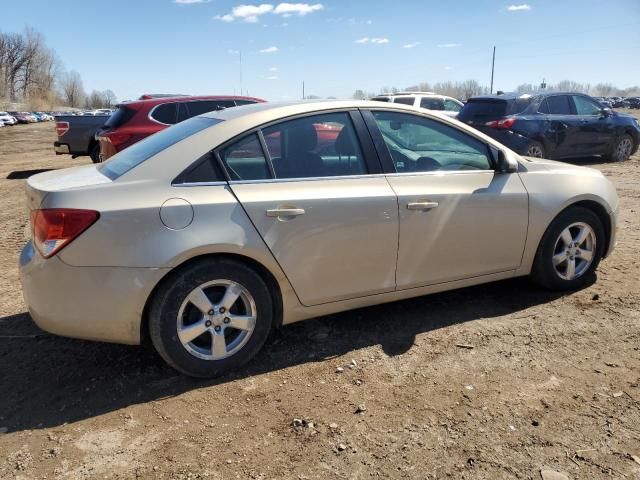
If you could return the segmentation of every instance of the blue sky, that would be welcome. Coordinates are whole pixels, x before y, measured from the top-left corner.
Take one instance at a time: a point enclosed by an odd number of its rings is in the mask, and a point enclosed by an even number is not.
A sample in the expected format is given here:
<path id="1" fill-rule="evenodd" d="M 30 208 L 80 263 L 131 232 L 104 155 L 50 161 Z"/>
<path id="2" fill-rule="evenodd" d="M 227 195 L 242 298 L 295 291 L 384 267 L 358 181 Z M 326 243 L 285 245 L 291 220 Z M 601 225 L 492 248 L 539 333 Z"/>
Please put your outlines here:
<path id="1" fill-rule="evenodd" d="M 0 31 L 19 31 L 27 25 L 39 30 L 67 67 L 81 73 L 86 90 L 111 88 L 120 100 L 134 98 L 143 93 L 240 94 L 239 52 L 242 52 L 242 89 L 249 94 L 271 100 L 295 99 L 300 97 L 303 79 L 309 95 L 349 97 L 356 88 L 377 92 L 383 86 L 403 87 L 421 82 L 474 79 L 489 85 L 492 45 L 497 45 L 495 88 L 509 91 L 521 83 L 539 83 L 543 76 L 549 84 L 565 79 L 594 83 L 609 82 L 621 87 L 640 84 L 640 0 L 530 0 L 521 1 L 479 0 L 432 1 L 422 0 L 323 0 L 299 3 L 210 0 L 0 0 Z"/>

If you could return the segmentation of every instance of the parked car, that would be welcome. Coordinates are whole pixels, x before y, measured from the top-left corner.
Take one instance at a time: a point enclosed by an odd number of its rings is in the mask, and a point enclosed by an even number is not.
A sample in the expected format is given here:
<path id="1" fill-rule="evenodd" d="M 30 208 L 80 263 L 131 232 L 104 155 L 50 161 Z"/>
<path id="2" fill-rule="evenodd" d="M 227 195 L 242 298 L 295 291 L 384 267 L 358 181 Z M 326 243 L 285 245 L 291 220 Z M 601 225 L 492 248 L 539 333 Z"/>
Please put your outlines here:
<path id="1" fill-rule="evenodd" d="M 106 160 L 118 152 L 155 133 L 167 127 L 197 115 L 211 111 L 265 101 L 260 98 L 232 96 L 186 96 L 166 97 L 157 95 L 152 98 L 122 103 L 117 106 L 117 110 L 109 119 L 101 130 L 97 132 L 96 137 L 100 145 L 100 154 L 102 159 Z"/>
<path id="2" fill-rule="evenodd" d="M 32 123 L 36 123 L 37 121 L 35 117 L 27 112 L 23 112 L 11 111 L 12 112 L 7 112 L 16 119 L 18 123 L 24 123 L 22 124 Z"/>
<path id="3" fill-rule="evenodd" d="M 58 139 L 54 144 L 54 150 L 57 155 L 68 154 L 74 157 L 83 156 L 90 156 L 94 163 L 99 161 L 100 148 L 95 136 L 96 132 L 102 127 L 109 118 L 108 114 L 95 116 L 69 114 L 71 115 L 60 115 L 55 117 L 55 123 Z"/>
<path id="4" fill-rule="evenodd" d="M 458 116 L 458 120 L 472 126 L 502 143 L 518 153 L 532 157 L 560 159 L 593 155 L 603 155 L 607 160 L 616 161 L 626 160 L 637 150 L 640 139 L 640 125 L 635 117 L 604 108 L 589 96 L 576 93 L 540 93 L 531 95 L 511 94 L 471 97 Z"/>
<path id="5" fill-rule="evenodd" d="M 640 97 L 632 97 L 627 100 L 629 104 L 629 108 L 636 109 L 640 109 Z"/>
<path id="6" fill-rule="evenodd" d="M 42 329 L 64 336 L 132 344 L 148 337 L 162 357 L 178 370 L 192 376 L 211 377 L 233 370 L 251 359 L 261 348 L 272 328 L 315 316 L 528 274 L 540 285 L 557 291 L 579 288 L 590 283 L 600 260 L 614 249 L 618 204 L 615 189 L 599 170 L 520 156 L 477 130 L 437 114 L 393 103 L 346 101 L 281 105 L 268 103 L 221 110 L 194 117 L 138 142 L 102 164 L 52 171 L 32 176 L 25 182 L 34 238 L 23 249 L 19 264 L 25 300 L 33 319 Z M 338 130 L 332 149 L 319 150 L 317 125 L 326 125 Z"/>
<path id="7" fill-rule="evenodd" d="M 464 104 L 458 100 L 454 98 L 429 92 L 400 92 L 392 94 L 384 94 L 376 96 L 371 100 L 397 103 L 414 106 L 414 107 L 437 111 L 454 118 L 458 115 Z"/>
<path id="8" fill-rule="evenodd" d="M 0 120 L 3 124 L 4 125 L 12 126 L 18 123 L 17 119 L 11 115 L 7 112 L 0 111 Z"/>

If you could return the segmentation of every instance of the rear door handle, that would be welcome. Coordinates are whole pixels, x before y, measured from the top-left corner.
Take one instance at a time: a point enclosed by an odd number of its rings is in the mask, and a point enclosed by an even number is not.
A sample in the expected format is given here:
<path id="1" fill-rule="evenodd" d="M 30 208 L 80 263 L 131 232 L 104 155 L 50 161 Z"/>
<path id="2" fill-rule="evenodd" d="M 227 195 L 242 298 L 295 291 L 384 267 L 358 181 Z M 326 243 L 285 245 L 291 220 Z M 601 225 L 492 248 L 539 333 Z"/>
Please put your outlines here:
<path id="1" fill-rule="evenodd" d="M 275 209 L 270 209 L 265 212 L 268 217 L 290 217 L 297 216 L 305 214 L 305 210 L 301 208 L 279 208 Z"/>
<path id="2" fill-rule="evenodd" d="M 407 204 L 407 209 L 412 210 L 429 210 L 438 207 L 439 203 L 437 202 L 426 201 L 424 202 L 412 202 Z"/>

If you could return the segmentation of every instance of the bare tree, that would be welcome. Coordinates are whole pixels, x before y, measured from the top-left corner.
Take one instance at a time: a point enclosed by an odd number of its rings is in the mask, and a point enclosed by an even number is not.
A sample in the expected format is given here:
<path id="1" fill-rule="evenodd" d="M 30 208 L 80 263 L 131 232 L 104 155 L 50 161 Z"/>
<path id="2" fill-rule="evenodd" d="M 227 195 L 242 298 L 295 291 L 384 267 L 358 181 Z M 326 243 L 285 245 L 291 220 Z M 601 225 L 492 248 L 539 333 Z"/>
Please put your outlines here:
<path id="1" fill-rule="evenodd" d="M 102 92 L 102 94 L 104 101 L 104 108 L 112 108 L 116 105 L 117 101 L 117 98 L 115 94 L 112 90 L 108 89 L 107 89 Z"/>
<path id="2" fill-rule="evenodd" d="M 80 75 L 77 71 L 72 70 L 64 75 L 60 83 L 60 87 L 63 100 L 68 106 L 77 108 L 81 106 L 85 99 L 86 95 Z"/>

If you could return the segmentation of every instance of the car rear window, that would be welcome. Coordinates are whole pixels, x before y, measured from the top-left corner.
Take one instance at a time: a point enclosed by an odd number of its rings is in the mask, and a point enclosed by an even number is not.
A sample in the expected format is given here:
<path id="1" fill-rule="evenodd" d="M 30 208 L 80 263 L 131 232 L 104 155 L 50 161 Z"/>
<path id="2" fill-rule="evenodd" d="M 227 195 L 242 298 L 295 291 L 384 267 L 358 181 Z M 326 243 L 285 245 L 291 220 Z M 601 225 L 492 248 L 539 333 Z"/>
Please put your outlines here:
<path id="1" fill-rule="evenodd" d="M 116 128 L 122 125 L 127 122 L 132 118 L 136 111 L 131 108 L 120 105 L 117 109 L 109 118 L 106 122 L 105 125 L 106 128 Z"/>
<path id="2" fill-rule="evenodd" d="M 510 99 L 469 99 L 462 109 L 458 117 L 460 120 L 485 119 L 493 119 L 520 113 L 526 109 L 531 102 L 531 97 L 526 98 Z"/>
<path id="3" fill-rule="evenodd" d="M 194 134 L 223 121 L 224 120 L 205 117 L 195 117 L 165 129 L 121 151 L 98 167 L 100 172 L 104 175 L 113 180 L 119 177 L 163 150 Z"/>
<path id="4" fill-rule="evenodd" d="M 391 99 L 388 97 L 375 97 L 370 100 L 377 101 L 386 102 L 390 102 Z"/>

